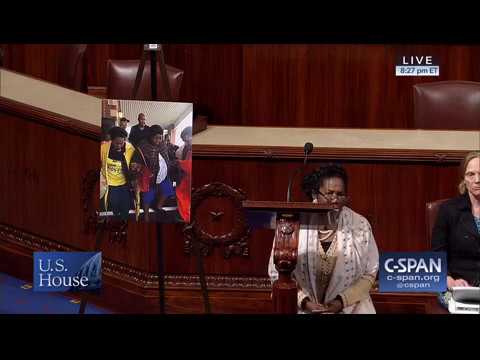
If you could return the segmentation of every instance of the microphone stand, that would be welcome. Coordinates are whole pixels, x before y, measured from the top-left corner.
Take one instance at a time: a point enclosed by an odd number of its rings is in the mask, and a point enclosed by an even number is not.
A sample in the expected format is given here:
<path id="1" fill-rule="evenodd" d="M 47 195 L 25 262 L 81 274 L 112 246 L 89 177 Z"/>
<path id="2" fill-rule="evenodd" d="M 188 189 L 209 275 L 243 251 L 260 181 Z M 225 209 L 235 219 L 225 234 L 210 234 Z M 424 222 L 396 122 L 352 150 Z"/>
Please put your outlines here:
<path id="1" fill-rule="evenodd" d="M 308 157 L 308 156 L 313 150 L 313 144 L 307 142 L 304 146 L 304 159 L 303 166 L 298 168 L 294 171 L 290 177 L 287 192 L 287 202 L 291 202 L 291 189 L 293 182 L 294 179 L 299 172 L 305 169 L 307 163 Z"/>

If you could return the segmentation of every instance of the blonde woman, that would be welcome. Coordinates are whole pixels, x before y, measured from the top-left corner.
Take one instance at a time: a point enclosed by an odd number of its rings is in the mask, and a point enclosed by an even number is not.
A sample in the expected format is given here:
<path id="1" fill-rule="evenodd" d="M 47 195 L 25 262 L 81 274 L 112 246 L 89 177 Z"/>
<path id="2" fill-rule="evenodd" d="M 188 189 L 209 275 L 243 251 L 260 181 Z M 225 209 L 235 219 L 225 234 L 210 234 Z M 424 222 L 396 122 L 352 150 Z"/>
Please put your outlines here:
<path id="1" fill-rule="evenodd" d="M 449 291 L 453 287 L 480 286 L 480 151 L 468 153 L 461 164 L 460 173 L 459 196 L 448 200 L 441 205 L 432 234 L 432 247 L 434 251 L 445 251 L 447 255 L 447 286 Z M 448 299 L 448 291 L 442 299 L 443 305 Z"/>

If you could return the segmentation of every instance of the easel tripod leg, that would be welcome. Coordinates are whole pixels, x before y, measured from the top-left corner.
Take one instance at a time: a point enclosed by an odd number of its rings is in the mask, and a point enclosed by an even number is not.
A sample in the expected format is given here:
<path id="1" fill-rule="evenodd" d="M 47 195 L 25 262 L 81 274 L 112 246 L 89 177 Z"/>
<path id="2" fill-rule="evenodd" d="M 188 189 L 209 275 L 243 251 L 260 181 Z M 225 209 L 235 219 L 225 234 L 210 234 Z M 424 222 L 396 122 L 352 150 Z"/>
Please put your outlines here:
<path id="1" fill-rule="evenodd" d="M 100 251 L 101 243 L 106 224 L 106 220 L 104 220 L 100 223 L 100 227 L 97 229 L 96 234 L 96 238 L 94 251 L 96 252 Z M 84 314 L 86 309 L 87 303 L 87 293 L 83 292 L 81 297 L 81 301 L 80 305 L 79 314 Z"/>
<path id="2" fill-rule="evenodd" d="M 204 303 L 205 313 L 210 315 L 211 309 L 209 300 L 207 284 L 205 274 L 203 257 L 201 253 L 199 243 L 197 239 L 193 239 L 192 244 L 193 245 L 195 254 L 197 258 L 197 270 L 199 275 L 199 279 L 201 287 L 202 295 Z"/>
<path id="3" fill-rule="evenodd" d="M 158 267 L 159 289 L 159 302 L 160 314 L 165 314 L 165 278 L 164 263 L 163 244 L 162 227 L 159 222 L 157 225 L 157 249 Z"/>

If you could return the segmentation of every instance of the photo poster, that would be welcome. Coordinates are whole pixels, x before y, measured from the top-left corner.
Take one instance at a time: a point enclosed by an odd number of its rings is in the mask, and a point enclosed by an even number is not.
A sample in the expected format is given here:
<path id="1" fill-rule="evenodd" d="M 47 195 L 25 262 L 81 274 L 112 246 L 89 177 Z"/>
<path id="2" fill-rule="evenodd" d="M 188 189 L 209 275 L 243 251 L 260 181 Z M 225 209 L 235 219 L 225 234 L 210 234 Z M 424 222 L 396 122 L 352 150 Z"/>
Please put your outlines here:
<path id="1" fill-rule="evenodd" d="M 192 131 L 193 103 L 127 100 L 103 99 L 102 104 L 102 114 L 100 159 L 101 163 L 100 178 L 100 216 L 113 218 L 124 221 L 173 223 L 189 223 L 191 206 L 192 152 Z"/>

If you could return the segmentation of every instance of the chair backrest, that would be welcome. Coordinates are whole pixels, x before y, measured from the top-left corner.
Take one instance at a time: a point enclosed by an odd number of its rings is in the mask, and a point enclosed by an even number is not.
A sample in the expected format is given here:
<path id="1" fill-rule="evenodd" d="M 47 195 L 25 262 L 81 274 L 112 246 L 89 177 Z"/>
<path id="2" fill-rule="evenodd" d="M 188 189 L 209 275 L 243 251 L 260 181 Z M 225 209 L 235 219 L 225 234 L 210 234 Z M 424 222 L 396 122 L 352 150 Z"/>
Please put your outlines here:
<path id="1" fill-rule="evenodd" d="M 81 92 L 87 92 L 87 65 L 86 54 L 87 44 L 66 44 L 61 46 L 59 53 L 58 72 L 58 83 L 62 86 Z"/>
<path id="2" fill-rule="evenodd" d="M 426 236 L 428 243 L 429 249 L 431 248 L 431 244 L 433 228 L 435 224 L 440 206 L 442 206 L 440 205 L 449 199 L 440 199 L 442 200 L 438 200 L 431 202 L 426 203 Z"/>
<path id="3" fill-rule="evenodd" d="M 414 111 L 415 127 L 419 129 L 440 129 L 459 130 L 480 129 L 480 83 L 467 81 L 442 81 L 440 82 L 433 82 L 414 85 Z"/>
<path id="4" fill-rule="evenodd" d="M 138 69 L 140 64 L 140 60 L 108 60 L 107 65 L 107 98 L 112 99 L 133 99 L 132 94 Z M 183 77 L 184 71 L 166 64 L 167 75 L 171 91 L 172 101 L 178 101 L 180 96 L 180 90 Z M 143 74 L 136 98 L 138 100 L 151 100 L 150 69 L 150 61 L 146 61 Z M 162 85 L 160 66 L 157 62 L 157 94 L 159 100 L 167 100 L 165 92 Z"/>

